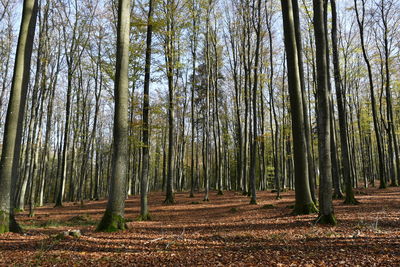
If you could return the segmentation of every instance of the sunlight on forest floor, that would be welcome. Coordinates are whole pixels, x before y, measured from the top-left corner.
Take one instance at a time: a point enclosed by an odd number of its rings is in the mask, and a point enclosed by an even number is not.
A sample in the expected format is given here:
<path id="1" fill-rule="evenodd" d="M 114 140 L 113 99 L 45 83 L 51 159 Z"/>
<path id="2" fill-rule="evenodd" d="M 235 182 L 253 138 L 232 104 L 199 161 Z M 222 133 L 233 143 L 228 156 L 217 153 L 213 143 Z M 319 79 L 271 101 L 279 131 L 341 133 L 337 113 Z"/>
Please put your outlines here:
<path id="1" fill-rule="evenodd" d="M 78 203 L 66 203 L 65 207 L 56 209 L 51 205 L 36 209 L 36 217 L 30 219 L 25 211 L 16 217 L 25 230 L 25 235 L 11 234 L 0 235 L 0 265 L 10 265 L 25 266 L 30 265 L 53 266 L 95 265 L 104 266 L 150 265 L 187 266 L 201 265 L 206 266 L 229 265 L 300 266 L 394 266 L 400 264 L 400 188 L 390 188 L 385 190 L 371 189 L 357 191 L 356 197 L 362 204 L 355 206 L 345 206 L 340 199 L 334 202 L 338 225 L 332 228 L 313 224 L 317 215 L 291 216 L 291 207 L 295 198 L 293 192 L 284 192 L 282 200 L 275 200 L 275 194 L 268 192 L 258 192 L 258 205 L 249 205 L 249 198 L 235 192 L 227 192 L 221 197 L 212 192 L 210 202 L 206 203 L 202 201 L 203 194 L 198 193 L 195 198 L 189 198 L 187 193 L 176 193 L 177 204 L 169 206 L 161 205 L 165 195 L 161 193 L 151 193 L 149 199 L 152 221 L 144 222 L 134 221 L 139 213 L 139 196 L 130 197 L 126 204 L 126 217 L 129 221 L 129 230 L 116 233 L 96 233 L 95 228 L 106 205 L 106 201 L 86 202 L 83 207 Z M 68 237 L 60 238 L 59 234 L 70 229 L 79 229 L 83 233 L 80 238 Z"/>

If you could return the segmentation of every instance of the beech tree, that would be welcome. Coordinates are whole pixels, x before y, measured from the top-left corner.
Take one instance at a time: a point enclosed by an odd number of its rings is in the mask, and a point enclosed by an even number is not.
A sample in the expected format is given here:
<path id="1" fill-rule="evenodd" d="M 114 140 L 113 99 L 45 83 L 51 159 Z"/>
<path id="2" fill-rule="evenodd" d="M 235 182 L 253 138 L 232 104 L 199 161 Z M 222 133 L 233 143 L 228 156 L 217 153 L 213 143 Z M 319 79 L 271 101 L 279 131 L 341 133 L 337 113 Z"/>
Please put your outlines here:
<path id="1" fill-rule="evenodd" d="M 291 0 L 287 1 L 281 0 L 284 31 L 287 64 L 288 68 L 288 79 L 292 120 L 292 132 L 294 144 L 295 183 L 296 200 L 294 212 L 298 214 L 306 214 L 315 212 L 317 210 L 313 201 L 312 201 L 309 183 L 307 158 L 306 135 L 304 127 L 304 119 L 301 88 L 299 65 L 298 59 L 293 10 L 293 5 Z"/>
<path id="2" fill-rule="evenodd" d="M 152 46 L 153 10 L 153 0 L 149 0 L 148 21 L 147 29 L 146 46 L 145 73 L 144 81 L 143 100 L 143 126 L 142 139 L 143 143 L 142 154 L 142 168 L 141 191 L 141 219 L 145 220 L 149 219 L 149 215 L 147 199 L 148 182 L 149 170 L 149 148 L 150 144 L 149 139 L 149 107 L 149 97 L 150 75 Z"/>
<path id="3" fill-rule="evenodd" d="M 378 119 L 379 119 L 377 110 L 377 106 L 375 94 L 375 88 L 374 83 L 371 63 L 368 54 L 365 42 L 365 34 L 364 36 L 365 28 L 365 12 L 366 14 L 365 0 L 361 0 L 361 13 L 358 6 L 358 0 L 354 0 L 354 7 L 356 15 L 357 22 L 360 34 L 360 46 L 361 44 L 363 58 L 367 67 L 369 84 L 371 104 L 372 115 L 375 135 L 376 139 L 378 154 L 379 177 L 380 181 L 380 188 L 386 188 L 387 186 L 386 180 L 387 178 L 385 167 L 384 158 L 385 158 L 382 139 L 381 128 Z"/>
<path id="4" fill-rule="evenodd" d="M 322 1 L 294 0 L 277 2 L 257 0 L 137 0 L 131 2 L 127 62 L 127 79 L 125 73 L 125 52 L 115 46 L 117 37 L 124 41 L 118 1 L 82 0 L 38 1 L 38 33 L 26 44 L 28 49 L 33 41 L 32 76 L 24 84 L 19 104 L 28 111 L 19 119 L 14 151 L 8 146 L 9 115 L 5 116 L 7 102 L 16 103 L 12 75 L 14 61 L 19 56 L 12 51 L 18 45 L 14 35 L 13 17 L 23 5 L 21 1 L 1 1 L 0 7 L 0 133 L 4 133 L 3 154 L 10 153 L 19 160 L 9 190 L 7 184 L 0 188 L 1 192 L 13 191 L 10 202 L 18 213 L 28 208 L 30 216 L 34 216 L 36 207 L 51 203 L 60 206 L 65 202 L 76 202 L 83 206 L 90 200 L 111 199 L 106 215 L 118 218 L 112 229 L 123 228 L 123 200 L 141 194 L 141 217 L 148 220 L 149 210 L 147 201 L 149 192 L 165 191 L 165 204 L 175 203 L 174 192 L 183 192 L 191 197 L 200 193 L 205 201 L 217 199 L 228 190 L 236 190 L 249 198 L 247 203 L 256 204 L 259 190 L 272 190 L 280 200 L 286 191 L 295 190 L 295 214 L 317 212 L 316 205 L 320 202 L 320 222 L 335 223 L 329 187 L 333 186 L 333 198 L 345 197 L 345 204 L 357 204 L 354 188 L 374 186 L 379 179 L 382 189 L 389 183 L 395 187 L 400 177 L 397 127 L 400 123 L 398 97 L 399 77 L 397 51 L 400 4 L 395 1 Z M 128 103 L 125 111 L 126 86 Z"/>
<path id="5" fill-rule="evenodd" d="M 130 0 L 119 0 L 118 5 L 117 48 L 115 72 L 115 84 L 114 88 L 115 100 L 114 123 L 113 132 L 113 145 L 112 168 L 110 187 L 110 193 L 106 210 L 102 219 L 97 228 L 98 231 L 108 231 L 125 230 L 124 208 L 125 210 L 125 183 L 127 170 L 128 134 L 128 71 L 129 49 L 130 17 Z"/>
<path id="6" fill-rule="evenodd" d="M 332 179 L 331 150 L 330 114 L 329 98 L 328 79 L 327 50 L 327 44 L 325 36 L 324 9 L 324 4 L 323 0 L 313 0 L 314 14 L 314 25 L 315 33 L 317 73 L 318 119 L 317 117 L 318 129 L 318 146 L 319 156 L 320 178 L 320 215 L 318 219 L 318 223 L 329 224 L 336 224 L 336 220 L 333 213 L 332 198 Z"/>
<path id="7" fill-rule="evenodd" d="M 26 97 L 27 93 L 30 75 L 31 58 L 37 17 L 38 5 L 38 0 L 25 0 L 23 6 L 22 16 L 18 41 L 11 91 L 4 130 L 3 145 L 0 166 L 0 233 L 11 231 L 16 232 L 21 232 L 21 229 L 14 219 L 14 197 L 19 165 L 19 158 L 21 146 L 22 132 L 22 123 L 24 118 Z"/>

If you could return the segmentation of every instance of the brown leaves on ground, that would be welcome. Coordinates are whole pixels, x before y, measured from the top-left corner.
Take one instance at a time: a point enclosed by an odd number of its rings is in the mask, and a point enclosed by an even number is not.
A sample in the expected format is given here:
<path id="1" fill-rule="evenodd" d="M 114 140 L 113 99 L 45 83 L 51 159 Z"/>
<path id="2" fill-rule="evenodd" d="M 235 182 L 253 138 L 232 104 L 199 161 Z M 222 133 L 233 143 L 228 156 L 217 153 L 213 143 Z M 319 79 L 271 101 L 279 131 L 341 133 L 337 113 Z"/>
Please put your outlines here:
<path id="1" fill-rule="evenodd" d="M 226 192 L 222 197 L 212 193 L 210 202 L 201 201 L 203 196 L 199 193 L 193 198 L 188 198 L 188 193 L 176 193 L 177 204 L 166 206 L 162 204 L 164 197 L 162 193 L 153 193 L 149 196 L 152 221 L 144 222 L 133 221 L 139 213 L 139 197 L 130 197 L 126 204 L 126 217 L 132 220 L 127 231 L 115 233 L 95 233 L 96 222 L 100 220 L 106 201 L 88 202 L 82 207 L 78 204 L 69 203 L 65 207 L 54 209 L 51 205 L 37 209 L 35 218 L 29 218 L 25 212 L 18 215 L 19 222 L 27 229 L 25 235 L 5 234 L 0 236 L 0 265 L 33 266 L 133 266 L 227 266 L 368 266 L 400 266 L 400 191 L 398 187 L 384 190 L 372 189 L 358 191 L 357 197 L 361 204 L 356 206 L 343 205 L 341 200 L 335 201 L 335 209 L 339 225 L 335 227 L 314 225 L 316 215 L 292 216 L 290 207 L 294 201 L 293 192 L 283 193 L 283 198 L 275 201 L 275 194 L 264 192 L 258 192 L 258 205 L 249 205 L 249 198 L 234 192 Z M 58 233 L 72 229 L 79 229 L 82 233 L 81 237 L 57 238 Z"/>

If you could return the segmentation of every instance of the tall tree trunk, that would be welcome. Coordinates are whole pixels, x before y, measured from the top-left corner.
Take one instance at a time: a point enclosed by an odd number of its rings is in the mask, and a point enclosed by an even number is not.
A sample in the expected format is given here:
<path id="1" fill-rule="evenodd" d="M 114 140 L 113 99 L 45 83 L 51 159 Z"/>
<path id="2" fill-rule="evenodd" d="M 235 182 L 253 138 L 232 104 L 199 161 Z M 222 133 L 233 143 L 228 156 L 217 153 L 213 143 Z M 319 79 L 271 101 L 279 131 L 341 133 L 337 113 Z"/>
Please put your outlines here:
<path id="1" fill-rule="evenodd" d="M 337 21 L 336 0 L 330 0 L 332 16 L 332 30 L 331 34 L 334 71 L 335 87 L 338 108 L 340 135 L 341 151 L 343 171 L 344 178 L 346 186 L 346 196 L 345 203 L 350 204 L 355 204 L 358 202 L 354 197 L 350 167 L 350 163 L 349 152 L 347 121 L 345 101 L 345 95 L 343 91 L 342 81 L 340 71 L 338 46 L 337 29 Z M 340 185 L 335 185 L 335 197 L 340 198 L 341 196 Z"/>
<path id="2" fill-rule="evenodd" d="M 38 0 L 25 0 L 23 6 L 22 18 L 15 61 L 13 78 L 4 131 L 3 144 L 0 166 L 0 233 L 11 231 L 16 232 L 21 232 L 21 229 L 14 219 L 14 194 L 18 173 L 22 134 L 22 124 L 24 116 L 27 91 L 29 82 L 32 50 L 38 9 Z"/>
<path id="3" fill-rule="evenodd" d="M 379 3 L 379 8 L 383 25 L 383 38 L 384 48 L 385 80 L 385 87 L 387 110 L 387 124 L 388 132 L 389 144 L 392 148 L 393 153 L 388 156 L 392 162 L 394 161 L 393 171 L 394 175 L 391 176 L 391 186 L 398 186 L 400 179 L 400 159 L 399 150 L 395 127 L 393 111 L 392 98 L 391 80 L 390 69 L 390 51 L 389 36 L 388 17 L 387 13 L 385 9 L 385 4 L 383 0 Z M 393 3 L 389 1 L 386 8 L 389 9 L 393 6 Z"/>
<path id="4" fill-rule="evenodd" d="M 205 192 L 204 196 L 203 201 L 209 201 L 210 176 L 210 152 L 209 154 L 210 148 L 210 136 L 209 138 L 210 132 L 210 107 L 211 73 L 211 69 L 210 46 L 210 25 L 211 5 L 213 0 L 208 0 L 207 6 L 206 21 L 206 34 L 205 38 L 206 62 L 206 74 L 207 78 L 206 85 L 206 103 L 205 136 L 205 151 L 203 160 L 204 164 L 204 172 Z"/>
<path id="5" fill-rule="evenodd" d="M 311 195 L 308 176 L 307 149 L 306 139 L 304 125 L 304 119 L 301 89 L 300 75 L 294 22 L 292 4 L 292 0 L 281 0 L 285 41 L 285 48 L 287 56 L 288 77 L 290 100 L 292 119 L 292 129 L 294 154 L 295 180 L 295 194 L 296 200 L 294 212 L 298 214 L 307 214 L 316 212 L 316 208 Z"/>
<path id="6" fill-rule="evenodd" d="M 304 122 L 304 126 L 306 141 L 307 156 L 308 168 L 308 176 L 311 195 L 314 203 L 317 203 L 316 184 L 316 179 L 314 161 L 312 153 L 312 142 L 310 125 L 308 111 L 306 101 L 306 89 L 305 85 L 304 74 L 303 49 L 302 39 L 301 34 L 299 13 L 298 0 L 292 0 L 293 6 L 293 12 L 295 29 L 297 50 L 300 78 L 301 89 L 303 110 Z"/>
<path id="7" fill-rule="evenodd" d="M 128 87 L 129 43 L 130 17 L 130 0 L 120 0 L 118 8 L 117 46 L 115 82 L 115 108 L 113 134 L 113 149 L 112 172 L 109 197 L 106 210 L 102 219 L 97 228 L 98 231 L 115 231 L 125 229 L 124 208 L 125 210 L 125 185 L 127 169 L 128 135 L 128 100 L 129 96 Z"/>
<path id="8" fill-rule="evenodd" d="M 362 12 L 360 17 L 358 7 L 357 0 L 354 0 L 355 9 L 357 22 L 359 27 L 360 35 L 360 39 L 363 56 L 365 62 L 367 66 L 368 74 L 371 103 L 372 114 L 373 118 L 374 130 L 376 138 L 378 152 L 379 168 L 380 188 L 386 188 L 386 175 L 384 157 L 384 153 L 382 137 L 380 133 L 381 130 L 379 124 L 378 120 L 378 116 L 376 108 L 376 104 L 374 84 L 371 64 L 367 52 L 365 45 L 364 33 L 365 5 L 365 0 L 362 1 Z"/>
<path id="9" fill-rule="evenodd" d="M 313 0 L 314 14 L 314 24 L 315 34 L 316 54 L 317 74 L 318 120 L 317 118 L 318 132 L 318 144 L 319 158 L 320 180 L 320 212 L 318 220 L 319 223 L 328 224 L 336 224 L 336 220 L 334 216 L 332 201 L 332 174 L 331 170 L 332 166 L 331 158 L 330 121 L 330 108 L 329 104 L 330 94 L 328 86 L 327 44 L 325 35 L 324 10 L 323 0 Z"/>
<path id="10" fill-rule="evenodd" d="M 194 189 L 195 169 L 195 165 L 194 167 L 195 161 L 194 147 L 195 133 L 195 121 L 194 117 L 195 105 L 194 101 L 195 99 L 195 92 L 196 72 L 197 50 L 198 39 L 197 32 L 198 32 L 197 27 L 197 21 L 198 13 L 197 0 L 192 0 L 192 25 L 193 29 L 191 41 L 192 66 L 192 77 L 191 100 L 191 177 L 191 182 L 190 197 L 194 197 Z"/>
<path id="11" fill-rule="evenodd" d="M 251 197 L 250 204 L 257 204 L 256 195 L 256 180 L 255 173 L 256 165 L 257 135 L 257 96 L 259 69 L 259 55 L 262 38 L 261 33 L 261 0 L 257 0 L 257 25 L 255 25 L 256 39 L 255 61 L 254 66 L 254 78 L 252 94 L 252 100 L 253 124 L 251 146 L 250 174 L 250 185 Z"/>
<path id="12" fill-rule="evenodd" d="M 174 27 L 174 23 L 173 13 L 172 9 L 174 5 L 175 0 L 167 1 L 167 33 L 165 47 L 165 55 L 167 66 L 168 92 L 168 145 L 167 164 L 166 195 L 165 204 L 171 204 L 175 203 L 174 194 L 174 188 L 173 184 L 174 180 L 174 172 L 173 168 L 174 164 L 174 149 L 175 145 L 174 130 L 175 87 L 174 82 L 174 60 L 175 60 L 173 52 L 174 52 L 174 40 L 173 40 L 175 28 Z"/>
<path id="13" fill-rule="evenodd" d="M 145 71 L 144 87 L 143 96 L 143 113 L 142 146 L 142 162 L 141 197 L 141 206 L 140 215 L 142 220 L 149 220 L 149 213 L 147 195 L 148 186 L 149 168 L 149 148 L 150 144 L 149 137 L 149 97 L 150 75 L 151 68 L 152 38 L 152 33 L 153 23 L 152 19 L 153 15 L 153 0 L 149 0 L 148 23 L 147 27 L 146 48 Z"/>

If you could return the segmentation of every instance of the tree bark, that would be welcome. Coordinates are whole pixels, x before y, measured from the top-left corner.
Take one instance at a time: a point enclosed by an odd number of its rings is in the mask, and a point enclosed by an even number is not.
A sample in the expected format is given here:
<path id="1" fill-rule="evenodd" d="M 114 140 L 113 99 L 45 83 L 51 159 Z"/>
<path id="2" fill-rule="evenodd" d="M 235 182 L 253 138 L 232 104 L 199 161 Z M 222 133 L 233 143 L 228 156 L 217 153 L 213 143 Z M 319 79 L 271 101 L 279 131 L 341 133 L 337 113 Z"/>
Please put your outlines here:
<path id="1" fill-rule="evenodd" d="M 142 146 L 142 168 L 141 191 L 141 208 L 140 215 L 142 220 L 146 220 L 150 219 L 149 215 L 147 195 L 148 187 L 149 165 L 149 149 L 150 145 L 149 136 L 149 92 L 150 80 L 151 62 L 152 46 L 152 42 L 153 20 L 152 22 L 153 14 L 153 0 L 149 0 L 148 23 L 147 27 L 146 48 L 145 71 L 144 85 L 143 98 L 143 113 Z"/>
<path id="2" fill-rule="evenodd" d="M 307 214 L 315 212 L 317 210 L 311 196 L 308 175 L 307 153 L 306 140 L 304 125 L 304 117 L 301 90 L 301 86 L 299 66 L 296 41 L 292 4 L 292 0 L 281 0 L 283 19 L 285 42 L 285 48 L 287 56 L 288 77 L 290 100 L 292 119 L 292 129 L 294 154 L 295 180 L 295 194 L 296 200 L 294 213 L 301 214 Z"/>
<path id="3" fill-rule="evenodd" d="M 325 35 L 324 10 L 323 0 L 313 0 L 314 14 L 314 23 L 315 35 L 316 53 L 317 75 L 317 93 L 318 101 L 317 105 L 318 109 L 318 116 L 317 120 L 318 130 L 318 144 L 319 158 L 320 180 L 320 212 L 318 222 L 324 224 L 336 224 L 336 220 L 334 216 L 332 201 L 332 174 L 331 170 L 332 166 L 331 158 L 330 119 L 330 108 L 329 104 L 330 94 L 328 86 L 327 44 Z"/>
<path id="4" fill-rule="evenodd" d="M 16 222 L 14 218 L 14 194 L 18 172 L 22 133 L 22 124 L 24 116 L 27 91 L 29 82 L 31 59 L 34 38 L 38 7 L 38 0 L 25 0 L 23 6 L 22 18 L 18 42 L 10 97 L 8 106 L 4 132 L 2 153 L 0 164 L 0 233 L 11 231 L 16 232 L 21 232 L 21 229 Z"/>
<path id="5" fill-rule="evenodd" d="M 110 232 L 125 229 L 124 208 L 125 210 L 125 184 L 127 169 L 128 135 L 128 100 L 129 96 L 128 87 L 129 43 L 130 19 L 130 0 L 120 0 L 118 8 L 117 46 L 115 82 L 115 108 L 113 134 L 113 149 L 112 172 L 110 189 L 110 193 L 106 210 L 102 219 L 97 228 L 98 231 L 105 231 Z"/>

